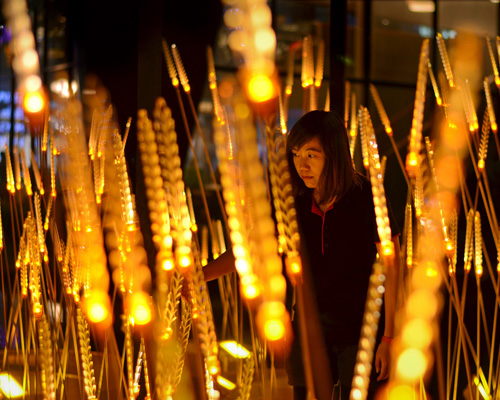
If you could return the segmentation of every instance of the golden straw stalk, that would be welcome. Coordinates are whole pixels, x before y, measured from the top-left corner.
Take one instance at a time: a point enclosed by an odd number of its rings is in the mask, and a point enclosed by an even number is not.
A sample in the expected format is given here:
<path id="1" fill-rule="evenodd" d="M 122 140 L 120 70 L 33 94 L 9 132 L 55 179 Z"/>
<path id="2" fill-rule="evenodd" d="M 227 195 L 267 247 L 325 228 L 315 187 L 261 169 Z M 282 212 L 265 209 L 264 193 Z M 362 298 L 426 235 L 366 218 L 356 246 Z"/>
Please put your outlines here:
<path id="1" fill-rule="evenodd" d="M 6 164 L 6 170 L 7 190 L 10 194 L 14 194 L 16 190 L 16 188 L 13 170 L 11 158 L 9 148 L 6 142 L 5 146 Z"/>
<path id="2" fill-rule="evenodd" d="M 370 92 L 372 96 L 374 101 L 382 123 L 384 125 L 385 131 L 388 136 L 392 136 L 393 132 L 391 127 L 390 122 L 378 92 L 376 88 L 373 84 L 370 84 Z"/>
<path id="3" fill-rule="evenodd" d="M 440 95 L 439 90 L 433 70 L 430 61 L 428 61 L 428 69 L 429 75 L 434 93 L 436 100 L 436 102 L 438 106 L 442 106 L 443 105 L 443 101 Z"/>
<path id="4" fill-rule="evenodd" d="M 474 239 L 474 256 L 475 272 L 478 277 L 481 277 L 483 273 L 483 252 L 482 248 L 483 244 L 482 242 L 481 221 L 480 212 L 476 210 L 474 218 L 474 230 L 475 234 Z"/>
<path id="5" fill-rule="evenodd" d="M 168 72 L 173 86 L 176 88 L 179 86 L 179 81 L 176 69 L 175 70 L 175 65 L 170 51 L 167 43 L 163 38 L 162 43 L 162 47 L 165 60 L 167 67 Z"/>
<path id="6" fill-rule="evenodd" d="M 44 195 L 44 189 L 42 180 L 40 174 L 40 172 L 36 158 L 34 153 L 32 149 L 31 152 L 31 164 L 33 171 L 37 187 L 40 193 L 40 195 Z"/>
<path id="7" fill-rule="evenodd" d="M 76 308 L 77 314 L 78 349 L 79 350 L 82 367 L 83 381 L 84 389 L 88 399 L 96 399 L 96 385 L 94 373 L 94 369 L 90 344 L 90 339 L 88 327 L 81 309 L 78 305 Z"/>
<path id="8" fill-rule="evenodd" d="M 188 78 L 177 47 L 174 43 L 171 47 L 172 53 L 177 71 L 178 71 L 180 81 L 183 88 L 186 93 L 189 93 L 191 89 L 189 83 Z"/>
<path id="9" fill-rule="evenodd" d="M 489 115 L 491 129 L 496 135 L 497 131 L 497 126 L 495 114 L 491 96 L 490 87 L 489 83 L 488 78 L 485 78 L 483 82 L 484 83 L 484 87 L 487 104 L 487 107 Z"/>
<path id="10" fill-rule="evenodd" d="M 314 83 L 315 87 L 319 89 L 321 85 L 323 78 L 324 71 L 325 53 L 325 44 L 324 40 L 320 40 L 318 46 L 317 52 L 316 67 L 314 75 Z"/>
<path id="11" fill-rule="evenodd" d="M 441 57 L 444 69 L 450 88 L 453 88 L 455 85 L 453 77 L 453 75 L 451 67 L 443 37 L 442 37 L 441 33 L 438 32 L 436 38 L 437 43 L 438 47 Z"/>
<path id="12" fill-rule="evenodd" d="M 214 58 L 212 49 L 209 45 L 207 48 L 207 67 L 208 71 L 209 87 L 211 91 L 214 109 L 214 113 L 217 118 L 221 120 L 223 119 L 223 112 L 218 91 L 217 84 L 216 73 L 215 71 Z"/>
<path id="13" fill-rule="evenodd" d="M 13 150 L 14 166 L 15 186 L 16 190 L 21 190 L 21 170 L 19 158 L 19 153 L 17 145 L 14 145 Z"/>
<path id="14" fill-rule="evenodd" d="M 490 38 L 488 34 L 485 35 L 485 36 L 489 55 L 494 75 L 495 84 L 500 87 L 500 78 L 497 64 L 492 46 Z"/>
<path id="15" fill-rule="evenodd" d="M 55 370 L 55 361 L 53 356 L 52 337 L 52 331 L 51 327 L 44 314 L 38 324 L 38 330 L 39 346 L 41 365 L 41 383 L 44 399 L 51 400 L 56 400 Z"/>
<path id="16" fill-rule="evenodd" d="M 350 106 L 351 92 L 351 85 L 349 81 L 346 81 L 344 91 L 345 89 L 344 106 L 344 120 L 346 129 L 348 129 L 349 117 Z M 351 119 L 353 114 L 351 111 Z M 356 109 L 355 107 L 354 110 Z"/>
<path id="17" fill-rule="evenodd" d="M 429 40 L 425 39 L 422 44 L 419 63 L 417 81 L 416 93 L 410 137 L 409 149 L 406 161 L 406 169 L 409 177 L 415 178 L 420 164 L 422 141 L 422 128 L 423 122 L 427 72 L 427 63 L 429 51 Z"/>
<path id="18" fill-rule="evenodd" d="M 21 149 L 20 153 L 22 170 L 23 170 L 23 179 L 26 192 L 28 196 L 32 196 L 33 193 L 31 179 L 29 169 L 26 160 L 24 149 Z"/>
<path id="19" fill-rule="evenodd" d="M 485 112 L 483 120 L 482 129 L 482 134 L 478 154 L 478 159 L 477 166 L 480 173 L 484 170 L 488 147 L 488 142 L 490 130 L 490 125 L 488 109 L 485 109 Z"/>

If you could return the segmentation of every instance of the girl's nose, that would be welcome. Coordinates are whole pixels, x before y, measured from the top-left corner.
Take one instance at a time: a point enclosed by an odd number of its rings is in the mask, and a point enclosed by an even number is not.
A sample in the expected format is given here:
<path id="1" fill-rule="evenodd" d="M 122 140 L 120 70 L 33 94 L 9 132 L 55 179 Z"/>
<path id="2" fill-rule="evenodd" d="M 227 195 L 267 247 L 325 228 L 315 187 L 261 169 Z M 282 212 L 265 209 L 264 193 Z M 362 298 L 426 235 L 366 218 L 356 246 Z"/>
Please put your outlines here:
<path id="1" fill-rule="evenodd" d="M 300 169 L 303 170 L 307 170 L 309 168 L 309 164 L 307 159 L 305 158 L 301 158 L 300 163 Z"/>

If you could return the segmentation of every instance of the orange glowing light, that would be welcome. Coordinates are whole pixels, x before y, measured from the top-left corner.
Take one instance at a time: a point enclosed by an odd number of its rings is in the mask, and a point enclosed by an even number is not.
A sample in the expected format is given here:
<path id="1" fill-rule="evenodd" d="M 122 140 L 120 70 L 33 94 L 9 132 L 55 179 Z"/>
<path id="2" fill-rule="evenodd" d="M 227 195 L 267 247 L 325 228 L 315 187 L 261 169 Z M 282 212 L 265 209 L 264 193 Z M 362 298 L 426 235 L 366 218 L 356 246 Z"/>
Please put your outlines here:
<path id="1" fill-rule="evenodd" d="M 215 355 L 214 355 L 207 357 L 207 367 L 209 374 L 213 376 L 218 374 L 220 371 L 219 361 Z"/>
<path id="2" fill-rule="evenodd" d="M 424 374 L 427 366 L 427 359 L 425 355 L 421 350 L 413 348 L 408 348 L 401 353 L 398 359 L 396 368 L 398 373 L 403 377 L 411 380 L 416 379 Z"/>
<path id="3" fill-rule="evenodd" d="M 152 318 L 152 315 L 147 294 L 143 292 L 134 293 L 131 299 L 131 310 L 130 314 L 134 321 L 134 324 L 140 325 L 144 325 L 150 322 Z"/>
<path id="4" fill-rule="evenodd" d="M 389 392 L 388 396 L 388 400 L 412 400 L 416 398 L 416 393 L 414 389 L 410 386 L 406 385 L 399 385 L 395 387 L 390 389 Z"/>
<path id="5" fill-rule="evenodd" d="M 407 161 L 408 165 L 412 166 L 416 166 L 418 165 L 418 161 L 417 156 L 415 152 L 410 152 L 408 156 L 408 157 Z"/>
<path id="6" fill-rule="evenodd" d="M 249 299 L 253 299 L 259 296 L 260 292 L 259 288 L 254 284 L 248 284 L 243 287 L 243 294 L 245 298 Z"/>
<path id="7" fill-rule="evenodd" d="M 37 113 L 41 111 L 44 107 L 45 105 L 45 101 L 44 96 L 38 91 L 34 91 L 36 92 L 28 92 L 25 96 L 23 102 L 23 107 L 26 112 L 31 113 Z"/>
<path id="8" fill-rule="evenodd" d="M 248 83 L 248 93 L 251 100 L 255 102 L 263 102 L 269 100 L 273 97 L 274 93 L 274 87 L 273 83 L 269 77 L 261 74 L 252 77 Z"/>
<path id="9" fill-rule="evenodd" d="M 436 101 L 439 107 L 440 106 L 442 105 L 442 99 L 441 98 L 437 98 Z"/>
<path id="10" fill-rule="evenodd" d="M 498 132 L 497 131 L 497 126 L 496 122 L 493 122 L 492 120 L 491 124 L 491 128 L 494 133 Z"/>
<path id="11" fill-rule="evenodd" d="M 500 77 L 496 76 L 495 79 L 495 84 L 498 86 L 500 86 Z"/>
<path id="12" fill-rule="evenodd" d="M 40 303 L 35 303 L 33 307 L 33 313 L 35 317 L 36 318 L 41 316 L 43 311 L 43 309 Z"/>
<path id="13" fill-rule="evenodd" d="M 174 263 L 172 259 L 170 258 L 166 258 L 168 259 L 163 260 L 162 265 L 163 270 L 170 271 L 174 268 Z"/>
<path id="14" fill-rule="evenodd" d="M 385 128 L 386 134 L 390 136 L 392 136 L 393 131 L 391 127 L 389 126 Z"/>
<path id="15" fill-rule="evenodd" d="M 266 321 L 264 325 L 264 330 L 265 336 L 267 340 L 274 341 L 282 339 L 284 335 L 285 331 L 285 327 L 283 323 L 280 319 L 273 318 Z"/>
<path id="16" fill-rule="evenodd" d="M 484 169 L 485 165 L 485 161 L 482 159 L 481 158 L 478 162 L 478 165 L 477 165 L 479 172 L 482 172 Z"/>
<path id="17" fill-rule="evenodd" d="M 97 323 L 102 321 L 105 320 L 108 315 L 108 312 L 103 304 L 99 303 L 94 303 L 89 306 L 88 315 L 90 321 Z"/>

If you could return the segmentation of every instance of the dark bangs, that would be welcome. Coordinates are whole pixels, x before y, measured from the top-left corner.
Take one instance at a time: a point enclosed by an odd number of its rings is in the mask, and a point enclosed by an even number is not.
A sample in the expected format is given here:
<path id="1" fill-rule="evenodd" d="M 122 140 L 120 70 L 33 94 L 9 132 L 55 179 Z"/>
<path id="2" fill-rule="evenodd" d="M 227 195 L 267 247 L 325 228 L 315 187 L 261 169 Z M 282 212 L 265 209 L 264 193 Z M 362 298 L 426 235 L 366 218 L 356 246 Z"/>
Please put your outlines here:
<path id="1" fill-rule="evenodd" d="M 343 119 L 333 112 L 316 110 L 308 113 L 301 117 L 289 132 L 287 143 L 287 156 L 294 193 L 299 195 L 310 190 L 305 185 L 295 169 L 293 161 L 292 148 L 299 149 L 302 145 L 315 137 L 318 137 L 325 153 L 325 163 L 320 180 L 323 190 L 323 196 L 320 201 L 321 204 L 326 203 L 335 197 L 337 201 L 344 196 L 353 184 L 359 184 L 359 178 L 354 169 L 350 154 L 348 138 Z"/>

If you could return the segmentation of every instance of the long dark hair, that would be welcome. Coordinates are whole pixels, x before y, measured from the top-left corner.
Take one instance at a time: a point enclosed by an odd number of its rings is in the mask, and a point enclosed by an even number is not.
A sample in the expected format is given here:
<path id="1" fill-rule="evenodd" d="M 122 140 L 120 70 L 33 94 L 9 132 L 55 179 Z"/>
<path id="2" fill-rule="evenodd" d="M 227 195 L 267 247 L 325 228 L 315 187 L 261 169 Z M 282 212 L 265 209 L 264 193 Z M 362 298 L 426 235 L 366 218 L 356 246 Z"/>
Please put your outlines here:
<path id="1" fill-rule="evenodd" d="M 318 137 L 325 153 L 325 162 L 319 184 L 323 188 L 323 192 L 320 204 L 326 203 L 336 197 L 337 201 L 344 196 L 353 184 L 360 184 L 359 176 L 354 169 L 350 153 L 347 132 L 342 118 L 337 113 L 317 110 L 303 115 L 294 125 L 290 131 L 287 139 L 286 150 L 292 184 L 296 195 L 300 195 L 309 191 L 298 174 L 294 166 L 292 149 L 297 149 L 314 138 Z"/>

